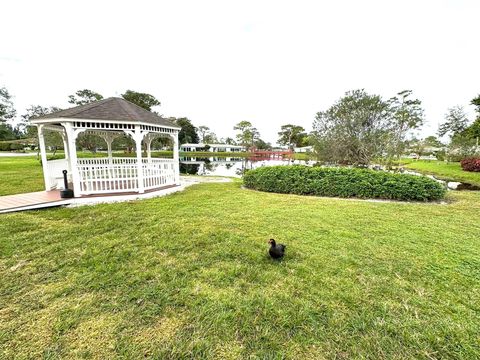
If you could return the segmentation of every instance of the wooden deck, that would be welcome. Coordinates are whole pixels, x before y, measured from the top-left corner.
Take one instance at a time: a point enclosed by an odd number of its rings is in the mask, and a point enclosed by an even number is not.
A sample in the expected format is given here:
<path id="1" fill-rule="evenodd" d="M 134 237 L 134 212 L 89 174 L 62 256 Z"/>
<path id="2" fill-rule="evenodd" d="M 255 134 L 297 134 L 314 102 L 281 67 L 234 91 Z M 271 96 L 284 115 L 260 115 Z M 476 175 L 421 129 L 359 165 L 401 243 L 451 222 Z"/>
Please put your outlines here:
<path id="1" fill-rule="evenodd" d="M 13 195 L 1 196 L 0 199 L 0 213 L 17 211 L 62 205 L 70 203 L 68 199 L 61 199 L 59 190 L 54 190 L 52 191 L 46 191 L 27 193 Z"/>
<path id="2" fill-rule="evenodd" d="M 161 187 L 147 190 L 142 194 L 135 192 L 114 193 L 100 194 L 85 195 L 78 198 L 66 199 L 61 199 L 59 190 L 46 191 L 18 194 L 14 195 L 0 196 L 0 214 L 4 213 L 44 208 L 58 206 L 73 204 L 107 202 L 121 199 L 132 200 L 137 197 L 148 197 L 148 195 L 155 194 L 172 189 L 179 188 L 179 186 L 173 185 L 168 185 Z"/>

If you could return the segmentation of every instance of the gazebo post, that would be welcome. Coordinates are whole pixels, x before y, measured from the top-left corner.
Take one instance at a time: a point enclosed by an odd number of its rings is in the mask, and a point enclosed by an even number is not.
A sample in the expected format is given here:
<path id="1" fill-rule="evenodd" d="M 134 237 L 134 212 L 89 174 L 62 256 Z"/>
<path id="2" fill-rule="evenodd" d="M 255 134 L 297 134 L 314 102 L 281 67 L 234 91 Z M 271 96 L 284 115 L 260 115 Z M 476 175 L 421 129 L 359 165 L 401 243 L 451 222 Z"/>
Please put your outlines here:
<path id="1" fill-rule="evenodd" d="M 67 137 L 65 129 L 62 133 L 61 131 L 61 136 L 63 141 L 64 149 L 65 159 L 67 163 L 67 169 L 66 169 L 70 174 L 71 172 L 70 153 L 68 146 L 68 142 Z"/>
<path id="2" fill-rule="evenodd" d="M 140 125 L 135 125 L 134 139 L 136 146 L 137 168 L 138 191 L 140 193 L 144 193 L 144 178 L 143 174 L 142 153 L 142 143 L 143 135 L 141 131 Z"/>
<path id="3" fill-rule="evenodd" d="M 174 167 L 175 181 L 175 185 L 180 185 L 179 163 L 179 147 L 178 132 L 175 132 L 173 136 L 172 134 L 173 142 L 173 153 Z"/>
<path id="4" fill-rule="evenodd" d="M 79 198 L 80 194 L 80 179 L 77 166 L 77 157 L 76 140 L 78 133 L 74 130 L 72 125 L 69 121 L 63 124 L 66 130 L 67 140 L 67 145 L 69 149 L 69 166 L 71 170 L 73 185 L 74 196 Z"/>
<path id="5" fill-rule="evenodd" d="M 46 191 L 50 190 L 49 182 L 48 178 L 49 178 L 47 163 L 47 159 L 45 142 L 44 137 L 43 131 L 44 125 L 39 124 L 37 127 L 38 132 L 39 146 L 42 164 L 43 173 L 44 177 L 45 189 Z"/>

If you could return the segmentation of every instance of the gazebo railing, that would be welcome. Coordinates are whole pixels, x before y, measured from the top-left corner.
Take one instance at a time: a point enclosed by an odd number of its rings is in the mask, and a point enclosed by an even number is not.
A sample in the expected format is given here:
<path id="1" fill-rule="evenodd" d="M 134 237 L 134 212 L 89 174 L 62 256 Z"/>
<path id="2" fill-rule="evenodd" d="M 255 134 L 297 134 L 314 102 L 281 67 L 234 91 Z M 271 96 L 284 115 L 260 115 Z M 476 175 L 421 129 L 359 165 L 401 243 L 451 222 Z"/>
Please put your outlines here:
<path id="1" fill-rule="evenodd" d="M 144 186 L 145 190 L 171 185 L 175 184 L 175 163 L 173 159 L 142 159 L 143 176 L 144 180 Z"/>
<path id="2" fill-rule="evenodd" d="M 136 164 L 137 159 L 134 157 L 114 157 L 110 158 L 106 157 L 102 157 L 100 158 L 81 158 L 77 159 L 77 164 L 82 165 L 92 165 L 121 164 L 127 164 L 131 163 Z"/>
<path id="3" fill-rule="evenodd" d="M 47 167 L 46 165 L 47 173 L 47 185 L 46 183 L 47 190 L 51 190 L 57 188 L 58 181 L 63 179 L 63 175 L 62 171 L 68 169 L 68 163 L 66 159 L 59 159 L 47 161 Z"/>
<path id="4" fill-rule="evenodd" d="M 137 158 L 92 158 L 90 159 L 78 159 L 77 164 L 77 168 L 80 180 L 80 195 L 125 192 L 135 192 L 139 191 Z M 142 172 L 144 189 L 148 190 L 175 184 L 175 163 L 173 159 L 154 159 L 142 158 Z"/>

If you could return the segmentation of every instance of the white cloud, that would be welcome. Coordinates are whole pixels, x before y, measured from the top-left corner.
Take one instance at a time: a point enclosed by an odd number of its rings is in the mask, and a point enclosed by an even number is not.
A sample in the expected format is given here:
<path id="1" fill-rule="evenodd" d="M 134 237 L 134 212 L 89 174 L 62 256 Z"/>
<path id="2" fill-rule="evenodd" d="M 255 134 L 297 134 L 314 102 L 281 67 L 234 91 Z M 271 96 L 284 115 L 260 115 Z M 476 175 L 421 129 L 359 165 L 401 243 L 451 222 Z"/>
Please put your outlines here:
<path id="1" fill-rule="evenodd" d="M 275 142 L 280 125 L 292 122 L 310 129 L 315 113 L 328 107 L 346 91 L 359 88 L 388 97 L 404 89 L 411 89 L 423 101 L 428 123 L 423 133 L 434 133 L 447 108 L 457 104 L 468 106 L 470 100 L 480 92 L 478 33 L 479 2 L 475 0 L 339 1 L 96 1 L 69 2 L 64 1 L 12 1 L 2 2 L 2 44 L 0 50 L 0 83 L 13 93 L 20 113 L 30 104 L 67 106 L 66 97 L 78 89 L 89 88 L 111 97 L 129 89 L 151 93 L 162 101 L 160 112 L 167 116 L 188 116 L 197 125 L 207 125 L 221 136 L 233 135 L 233 124 L 247 119 L 257 126 L 265 139 Z"/>

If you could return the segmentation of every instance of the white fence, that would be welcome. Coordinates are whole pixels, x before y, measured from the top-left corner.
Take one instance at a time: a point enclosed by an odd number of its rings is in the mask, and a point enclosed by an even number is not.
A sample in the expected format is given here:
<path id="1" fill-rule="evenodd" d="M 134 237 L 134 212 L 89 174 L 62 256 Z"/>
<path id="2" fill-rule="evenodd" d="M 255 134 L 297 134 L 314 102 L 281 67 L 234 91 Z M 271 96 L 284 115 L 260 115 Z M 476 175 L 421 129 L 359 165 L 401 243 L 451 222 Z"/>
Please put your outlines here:
<path id="1" fill-rule="evenodd" d="M 171 185 L 175 184 L 175 167 L 180 165 L 175 163 L 173 159 L 142 159 L 143 164 L 142 165 L 143 170 L 144 186 L 145 190 Z"/>
<path id="2" fill-rule="evenodd" d="M 51 190 L 57 188 L 58 181 L 62 181 L 63 177 L 62 170 L 68 170 L 68 163 L 66 159 L 59 159 L 57 160 L 53 160 L 47 161 L 47 190 Z"/>
<path id="3" fill-rule="evenodd" d="M 137 158 L 93 158 L 91 159 L 78 159 L 77 165 L 80 181 L 80 195 L 91 194 L 126 192 L 135 192 L 139 191 Z M 144 189 L 147 190 L 175 184 L 175 170 L 178 165 L 171 159 L 142 159 L 142 172 Z"/>

